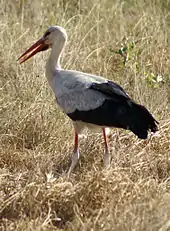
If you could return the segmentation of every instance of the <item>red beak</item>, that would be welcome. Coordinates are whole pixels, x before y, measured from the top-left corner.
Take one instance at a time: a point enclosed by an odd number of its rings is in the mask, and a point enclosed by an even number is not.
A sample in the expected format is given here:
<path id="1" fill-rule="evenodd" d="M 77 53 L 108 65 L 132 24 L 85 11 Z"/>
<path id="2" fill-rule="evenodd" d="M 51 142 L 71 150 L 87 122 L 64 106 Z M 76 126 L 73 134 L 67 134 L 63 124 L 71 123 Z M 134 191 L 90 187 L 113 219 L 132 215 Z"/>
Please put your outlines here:
<path id="1" fill-rule="evenodd" d="M 45 44 L 44 42 L 45 42 L 44 38 L 42 38 L 40 39 L 28 49 L 16 60 L 21 62 L 19 63 L 21 64 L 32 57 L 33 56 L 37 53 L 41 51 L 43 51 L 49 48 L 49 45 Z M 31 53 L 29 52 L 34 51 Z"/>

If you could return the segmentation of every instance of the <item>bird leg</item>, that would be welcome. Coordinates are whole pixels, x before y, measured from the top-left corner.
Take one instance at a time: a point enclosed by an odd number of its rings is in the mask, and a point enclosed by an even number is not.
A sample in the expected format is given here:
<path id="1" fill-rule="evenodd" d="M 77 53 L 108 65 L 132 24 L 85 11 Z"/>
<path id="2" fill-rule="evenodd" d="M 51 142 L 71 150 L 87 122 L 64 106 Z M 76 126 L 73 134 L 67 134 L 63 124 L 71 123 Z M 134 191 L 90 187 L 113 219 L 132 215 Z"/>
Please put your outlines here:
<path id="1" fill-rule="evenodd" d="M 75 132 L 75 136 L 74 151 L 73 152 L 71 165 L 67 174 L 68 178 L 69 177 L 72 171 L 75 167 L 77 163 L 80 156 L 79 154 L 78 145 L 78 136 L 77 132 Z"/>
<path id="2" fill-rule="evenodd" d="M 105 146 L 105 152 L 104 159 L 104 163 L 105 167 L 109 167 L 110 165 L 110 153 L 109 155 L 107 140 L 105 128 L 101 129 L 103 130 L 103 134 Z"/>

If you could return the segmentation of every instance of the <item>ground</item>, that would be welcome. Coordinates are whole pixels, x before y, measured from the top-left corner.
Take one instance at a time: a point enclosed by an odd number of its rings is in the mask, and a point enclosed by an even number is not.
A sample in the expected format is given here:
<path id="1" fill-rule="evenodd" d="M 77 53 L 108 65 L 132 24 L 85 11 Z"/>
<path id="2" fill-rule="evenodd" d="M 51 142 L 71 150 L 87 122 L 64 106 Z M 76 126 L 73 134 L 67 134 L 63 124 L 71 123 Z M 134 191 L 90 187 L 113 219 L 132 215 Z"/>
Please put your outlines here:
<path id="1" fill-rule="evenodd" d="M 1 25 L 0 48 L 0 110 L 1 114 L 0 127 L 0 230 L 79 230 L 108 231 L 112 230 L 121 231 L 134 230 L 138 231 L 151 230 L 170 231 L 170 40 L 170 1 L 142 0 L 137 1 L 133 0 L 122 1 L 118 0 L 57 1 L 4 0 L 0 1 L 0 21 Z M 149 134 L 149 140 L 140 140 L 131 132 L 113 128 L 109 137 L 109 146 L 112 159 L 110 169 L 105 169 L 103 165 L 103 158 L 104 148 L 102 134 L 94 134 L 89 131 L 86 132 L 87 138 L 81 138 L 80 143 L 81 158 L 79 164 L 67 180 L 64 176 L 69 166 L 73 148 L 73 128 L 71 122 L 56 105 L 55 99 L 44 74 L 44 66 L 49 53 L 47 52 L 37 54 L 34 58 L 20 66 L 16 60 L 30 45 L 38 39 L 50 25 L 61 25 L 67 30 L 69 39 L 62 58 L 62 68 L 79 70 L 90 73 L 101 75 L 121 85 L 135 101 L 144 105 L 148 108 L 159 122 L 159 131 L 154 135 Z"/>

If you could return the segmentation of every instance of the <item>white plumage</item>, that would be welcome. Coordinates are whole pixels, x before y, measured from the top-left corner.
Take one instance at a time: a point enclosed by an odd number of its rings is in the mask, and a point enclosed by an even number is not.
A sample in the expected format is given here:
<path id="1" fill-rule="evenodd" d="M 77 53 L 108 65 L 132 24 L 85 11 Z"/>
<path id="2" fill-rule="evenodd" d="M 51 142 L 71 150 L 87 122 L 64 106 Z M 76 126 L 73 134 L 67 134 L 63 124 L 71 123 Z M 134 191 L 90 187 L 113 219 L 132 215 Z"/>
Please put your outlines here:
<path id="1" fill-rule="evenodd" d="M 79 158 L 78 141 L 78 135 L 85 126 L 92 128 L 99 128 L 103 130 L 105 145 L 105 156 L 104 161 L 106 166 L 110 164 L 110 158 L 106 138 L 105 127 L 117 127 L 131 130 L 133 132 L 141 139 L 146 139 L 148 134 L 148 130 L 155 132 L 157 129 L 157 122 L 145 107 L 134 102 L 120 86 L 102 77 L 81 72 L 69 70 L 63 70 L 60 65 L 60 57 L 64 46 L 67 40 L 67 34 L 63 27 L 53 26 L 48 29 L 41 38 L 24 53 L 19 59 L 21 64 L 40 51 L 44 51 L 51 47 L 51 53 L 46 65 L 46 75 L 49 83 L 55 95 L 57 103 L 64 112 L 73 120 L 73 124 L 75 128 L 75 145 L 71 165 L 68 174 L 69 175 L 74 168 Z"/>

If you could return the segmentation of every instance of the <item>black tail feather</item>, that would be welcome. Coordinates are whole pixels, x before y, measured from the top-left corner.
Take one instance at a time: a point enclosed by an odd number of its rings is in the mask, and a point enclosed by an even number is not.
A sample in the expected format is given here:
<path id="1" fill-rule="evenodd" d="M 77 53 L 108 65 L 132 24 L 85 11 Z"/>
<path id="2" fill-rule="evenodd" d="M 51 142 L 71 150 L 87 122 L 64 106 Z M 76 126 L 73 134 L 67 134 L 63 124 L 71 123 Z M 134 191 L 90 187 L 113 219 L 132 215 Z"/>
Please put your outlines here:
<path id="1" fill-rule="evenodd" d="M 73 113 L 69 113 L 68 115 L 72 120 L 77 121 L 81 121 L 101 126 L 110 127 L 114 127 L 126 129 L 130 130 L 141 139 L 146 139 L 148 135 L 148 131 L 151 130 L 151 132 L 156 132 L 158 129 L 157 125 L 158 123 L 153 117 L 151 114 L 144 106 L 137 104 L 130 99 L 127 99 L 122 101 L 118 100 L 105 100 L 105 102 L 99 107 L 98 108 L 86 111 L 75 110 Z"/>
<path id="2" fill-rule="evenodd" d="M 110 98 L 105 100 L 103 104 L 98 108 L 94 110 L 90 110 L 89 113 L 85 113 L 86 115 L 89 114 L 91 117 L 88 121 L 94 121 L 93 123 L 100 125 L 106 125 L 106 126 L 122 128 L 131 130 L 135 134 L 142 139 L 146 139 L 148 135 L 148 131 L 151 130 L 151 132 L 156 132 L 158 129 L 157 125 L 158 123 L 153 117 L 149 111 L 143 106 L 136 103 L 132 100 L 130 98 L 122 88 L 118 85 L 110 81 L 103 83 L 93 83 L 90 88 L 103 94 Z M 85 118 L 86 121 L 88 120 Z"/>
<path id="3" fill-rule="evenodd" d="M 129 129 L 140 138 L 142 139 L 146 139 L 148 135 L 148 131 L 154 132 L 158 131 L 158 123 L 154 118 L 150 112 L 143 106 L 132 102 L 131 107 L 131 116 Z"/>

